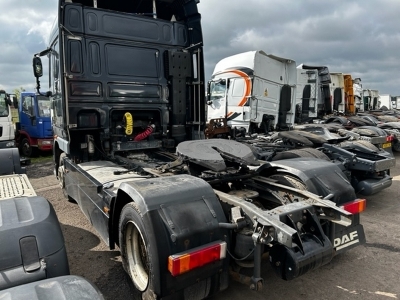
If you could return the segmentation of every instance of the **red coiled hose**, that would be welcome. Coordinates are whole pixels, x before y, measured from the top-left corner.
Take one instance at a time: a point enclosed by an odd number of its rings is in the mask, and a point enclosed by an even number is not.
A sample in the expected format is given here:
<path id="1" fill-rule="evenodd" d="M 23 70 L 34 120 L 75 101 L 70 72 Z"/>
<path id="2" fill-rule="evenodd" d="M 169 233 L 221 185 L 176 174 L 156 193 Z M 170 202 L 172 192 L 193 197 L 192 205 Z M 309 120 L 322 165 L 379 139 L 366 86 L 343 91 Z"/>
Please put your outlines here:
<path id="1" fill-rule="evenodd" d="M 137 135 L 134 139 L 134 141 L 140 141 L 145 139 L 154 131 L 154 127 L 156 126 L 152 125 L 149 125 L 151 126 L 148 126 L 146 130 L 143 132 Z"/>

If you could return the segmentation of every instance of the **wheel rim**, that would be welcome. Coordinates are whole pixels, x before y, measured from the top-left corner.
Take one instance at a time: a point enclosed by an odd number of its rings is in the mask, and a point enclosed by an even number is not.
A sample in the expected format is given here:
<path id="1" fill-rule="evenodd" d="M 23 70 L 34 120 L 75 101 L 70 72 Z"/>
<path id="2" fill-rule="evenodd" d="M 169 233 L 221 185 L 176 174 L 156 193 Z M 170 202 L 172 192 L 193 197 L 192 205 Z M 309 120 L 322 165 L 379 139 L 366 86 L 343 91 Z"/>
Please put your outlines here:
<path id="1" fill-rule="evenodd" d="M 126 225 L 125 243 L 126 245 L 126 257 L 128 261 L 129 271 L 132 279 L 136 287 L 139 291 L 143 291 L 147 288 L 149 280 L 148 267 L 148 259 L 146 245 L 143 238 L 142 234 L 137 226 L 133 221 L 129 221 Z"/>
<path id="2" fill-rule="evenodd" d="M 28 142 L 26 141 L 24 141 L 22 145 L 22 152 L 24 156 L 30 156 L 30 146 Z"/>

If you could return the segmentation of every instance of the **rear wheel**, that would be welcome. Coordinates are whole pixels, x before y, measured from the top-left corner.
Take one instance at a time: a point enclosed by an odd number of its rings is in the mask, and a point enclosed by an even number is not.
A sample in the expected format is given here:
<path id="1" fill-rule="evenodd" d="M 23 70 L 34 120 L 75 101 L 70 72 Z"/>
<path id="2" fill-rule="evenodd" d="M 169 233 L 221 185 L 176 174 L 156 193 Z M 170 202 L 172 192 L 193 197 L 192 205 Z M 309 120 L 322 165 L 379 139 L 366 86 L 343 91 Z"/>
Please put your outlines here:
<path id="1" fill-rule="evenodd" d="M 29 157 L 31 157 L 35 155 L 37 151 L 37 149 L 31 146 L 31 145 L 28 138 L 23 138 L 20 145 L 20 149 L 22 156 Z"/>
<path id="2" fill-rule="evenodd" d="M 124 269 L 130 277 L 136 289 L 142 293 L 149 292 L 151 295 L 152 281 L 152 268 L 154 268 L 151 262 L 151 257 L 148 246 L 149 242 L 147 234 L 145 230 L 143 220 L 135 203 L 132 202 L 125 205 L 121 213 L 119 224 L 119 239 L 122 261 Z"/>
<path id="3" fill-rule="evenodd" d="M 149 244 L 149 233 L 146 231 L 143 219 L 135 202 L 130 202 L 123 207 L 119 221 L 119 243 L 123 267 L 131 279 L 135 287 L 142 295 L 142 299 L 158 299 L 158 297 L 154 292 L 154 274 L 161 273 L 152 260 L 152 254 L 150 250 L 152 248 Z M 177 298 L 184 300 L 198 300 L 206 298 L 210 295 L 210 290 L 213 285 L 211 276 L 210 277 L 184 289 L 181 293 L 177 293 Z"/>
<path id="4" fill-rule="evenodd" d="M 392 149 L 397 152 L 400 152 L 400 142 L 396 140 L 397 141 L 394 141 L 392 145 Z"/>

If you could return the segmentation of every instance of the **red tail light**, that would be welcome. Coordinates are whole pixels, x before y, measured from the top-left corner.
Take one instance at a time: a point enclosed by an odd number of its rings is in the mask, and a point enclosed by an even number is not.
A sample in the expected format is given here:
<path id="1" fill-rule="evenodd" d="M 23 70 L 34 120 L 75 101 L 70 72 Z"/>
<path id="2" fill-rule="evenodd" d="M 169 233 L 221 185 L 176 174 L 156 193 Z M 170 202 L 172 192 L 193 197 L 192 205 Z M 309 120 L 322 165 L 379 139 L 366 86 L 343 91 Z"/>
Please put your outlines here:
<path id="1" fill-rule="evenodd" d="M 218 241 L 200 247 L 194 248 L 186 252 L 179 253 L 169 256 L 168 261 L 168 269 L 173 277 L 184 273 L 207 264 L 216 261 L 224 259 L 226 256 L 226 250 L 227 244 L 224 242 Z"/>
<path id="2" fill-rule="evenodd" d="M 355 214 L 363 212 L 366 208 L 366 199 L 357 199 L 355 200 L 347 203 L 342 206 L 341 207 L 345 210 L 353 214 Z"/>
<path id="3" fill-rule="evenodd" d="M 393 135 L 390 135 L 386 137 L 386 142 L 392 142 L 394 139 Z"/>

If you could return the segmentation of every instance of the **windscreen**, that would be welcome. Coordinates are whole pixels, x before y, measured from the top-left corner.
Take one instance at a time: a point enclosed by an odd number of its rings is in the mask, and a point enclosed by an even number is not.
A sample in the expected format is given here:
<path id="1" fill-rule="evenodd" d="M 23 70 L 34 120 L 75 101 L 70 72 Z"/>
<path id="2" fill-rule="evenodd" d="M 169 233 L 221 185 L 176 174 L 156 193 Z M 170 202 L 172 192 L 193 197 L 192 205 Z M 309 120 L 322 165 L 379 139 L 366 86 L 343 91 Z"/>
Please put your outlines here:
<path id="1" fill-rule="evenodd" d="M 39 114 L 40 117 L 50 117 L 50 99 L 46 97 L 42 96 L 38 96 L 38 100 Z"/>
<path id="2" fill-rule="evenodd" d="M 210 100 L 214 100 L 218 99 L 223 98 L 225 97 L 226 89 L 226 84 L 221 82 L 211 82 L 210 85 Z"/>
<path id="3" fill-rule="evenodd" d="M 1 117 L 5 117 L 9 115 L 9 108 L 6 102 L 6 93 L 4 91 L 0 91 L 0 115 Z"/>

